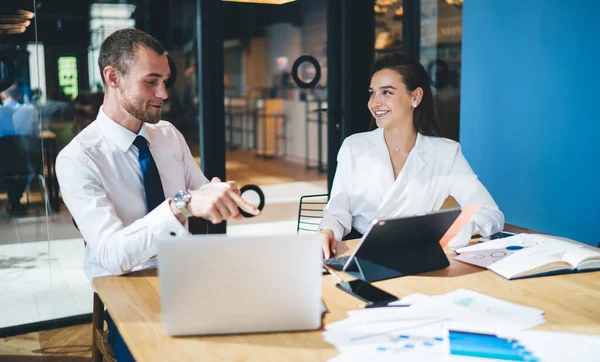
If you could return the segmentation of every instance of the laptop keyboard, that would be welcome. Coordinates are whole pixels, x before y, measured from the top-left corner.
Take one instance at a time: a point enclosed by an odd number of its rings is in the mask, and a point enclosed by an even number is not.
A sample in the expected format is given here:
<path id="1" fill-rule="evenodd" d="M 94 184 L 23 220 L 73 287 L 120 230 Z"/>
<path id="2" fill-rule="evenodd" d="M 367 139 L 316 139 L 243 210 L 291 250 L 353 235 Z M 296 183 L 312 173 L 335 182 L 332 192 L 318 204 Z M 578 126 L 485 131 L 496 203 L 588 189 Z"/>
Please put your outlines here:
<path id="1" fill-rule="evenodd" d="M 342 257 L 332 258 L 324 260 L 324 263 L 334 269 L 340 271 L 342 271 L 343 267 L 346 263 L 348 260 L 350 256 L 344 256 Z"/>

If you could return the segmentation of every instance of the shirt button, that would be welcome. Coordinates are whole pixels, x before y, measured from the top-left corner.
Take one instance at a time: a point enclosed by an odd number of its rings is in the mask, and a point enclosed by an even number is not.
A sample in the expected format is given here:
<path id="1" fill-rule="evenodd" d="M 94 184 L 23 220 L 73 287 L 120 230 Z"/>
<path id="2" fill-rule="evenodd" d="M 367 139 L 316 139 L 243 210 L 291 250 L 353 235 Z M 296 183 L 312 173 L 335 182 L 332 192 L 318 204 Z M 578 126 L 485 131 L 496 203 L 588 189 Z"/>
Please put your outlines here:
<path id="1" fill-rule="evenodd" d="M 176 233 L 174 232 L 170 232 L 171 237 L 172 236 L 176 236 Z"/>

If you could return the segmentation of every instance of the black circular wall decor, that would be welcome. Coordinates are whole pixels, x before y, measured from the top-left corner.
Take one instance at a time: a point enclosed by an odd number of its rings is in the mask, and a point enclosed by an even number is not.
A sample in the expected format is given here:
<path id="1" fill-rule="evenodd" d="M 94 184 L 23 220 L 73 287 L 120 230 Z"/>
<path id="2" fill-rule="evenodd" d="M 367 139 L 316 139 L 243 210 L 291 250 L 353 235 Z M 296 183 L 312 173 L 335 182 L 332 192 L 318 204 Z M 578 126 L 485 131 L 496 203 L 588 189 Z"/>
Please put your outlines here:
<path id="1" fill-rule="evenodd" d="M 291 74 L 294 81 L 299 87 L 304 89 L 313 88 L 317 85 L 320 80 L 321 76 L 321 68 L 317 60 L 313 56 L 307 55 L 303 55 L 298 58 L 294 61 L 292 68 L 292 72 Z M 314 78 L 310 82 L 306 82 L 301 79 L 299 75 L 299 67 L 305 62 L 312 64 L 315 68 L 315 73 Z"/>

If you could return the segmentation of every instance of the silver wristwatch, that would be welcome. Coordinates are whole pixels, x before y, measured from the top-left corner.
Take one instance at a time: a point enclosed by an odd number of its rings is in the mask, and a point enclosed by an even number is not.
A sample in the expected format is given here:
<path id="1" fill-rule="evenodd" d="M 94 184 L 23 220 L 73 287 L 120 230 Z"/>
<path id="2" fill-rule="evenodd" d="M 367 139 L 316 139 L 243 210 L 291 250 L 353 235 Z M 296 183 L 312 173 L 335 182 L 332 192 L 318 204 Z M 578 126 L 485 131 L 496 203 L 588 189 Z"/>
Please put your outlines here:
<path id="1" fill-rule="evenodd" d="M 187 191 L 185 190 L 181 190 L 177 192 L 173 198 L 173 201 L 178 211 L 186 218 L 192 216 L 192 214 L 187 208 L 187 204 L 191 198 L 191 194 Z"/>

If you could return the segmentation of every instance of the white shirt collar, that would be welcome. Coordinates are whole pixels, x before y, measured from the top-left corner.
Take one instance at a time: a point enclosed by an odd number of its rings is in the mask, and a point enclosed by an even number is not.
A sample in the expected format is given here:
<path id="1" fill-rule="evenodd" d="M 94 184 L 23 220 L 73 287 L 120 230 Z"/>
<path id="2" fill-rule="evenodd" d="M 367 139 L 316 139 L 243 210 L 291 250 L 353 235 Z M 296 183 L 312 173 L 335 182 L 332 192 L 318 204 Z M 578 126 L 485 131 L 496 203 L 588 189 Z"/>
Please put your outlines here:
<path id="1" fill-rule="evenodd" d="M 102 107 L 101 107 L 96 120 L 103 134 L 117 146 L 122 152 L 127 152 L 138 135 L 143 136 L 148 142 L 150 145 L 151 141 L 145 122 L 142 126 L 138 134 L 134 133 L 122 126 L 112 119 L 104 112 Z"/>
<path id="2" fill-rule="evenodd" d="M 426 152 L 430 150 L 433 147 L 430 137 L 422 135 L 421 133 L 417 132 L 417 137 L 416 142 L 414 148 L 420 153 Z"/>

